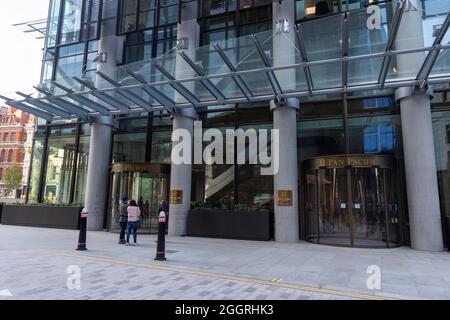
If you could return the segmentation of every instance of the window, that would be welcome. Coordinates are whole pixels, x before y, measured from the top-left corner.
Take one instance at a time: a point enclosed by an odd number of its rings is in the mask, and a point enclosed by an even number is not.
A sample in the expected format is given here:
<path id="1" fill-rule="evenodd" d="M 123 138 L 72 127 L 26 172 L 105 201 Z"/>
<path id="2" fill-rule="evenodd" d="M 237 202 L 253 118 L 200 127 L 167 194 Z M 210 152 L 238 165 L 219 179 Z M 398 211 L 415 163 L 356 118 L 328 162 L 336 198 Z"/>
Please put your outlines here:
<path id="1" fill-rule="evenodd" d="M 3 181 L 3 168 L 0 168 L 0 181 Z"/>
<path id="2" fill-rule="evenodd" d="M 350 118 L 348 119 L 349 127 L 349 133 L 350 153 L 355 154 L 371 154 L 396 155 L 400 141 L 399 136 L 401 131 L 400 126 L 400 119 L 398 115 L 389 115 L 385 116 L 377 116 Z"/>
<path id="3" fill-rule="evenodd" d="M 62 20 L 60 44 L 67 44 L 74 43 L 80 41 L 81 37 L 82 12 L 83 8 L 83 0 L 66 0 L 64 2 L 63 15 Z"/>
<path id="4" fill-rule="evenodd" d="M 121 21 L 119 31 L 119 33 L 124 33 L 134 31 L 136 30 L 137 18 L 137 13 L 136 15 L 138 0 L 124 0 L 120 3 L 122 3 L 121 12 Z"/>
<path id="5" fill-rule="evenodd" d="M 9 150 L 8 153 L 8 157 L 7 161 L 8 163 L 12 163 L 13 161 L 13 154 L 14 154 L 13 150 Z"/>
<path id="6" fill-rule="evenodd" d="M 177 23 L 179 19 L 179 1 L 177 0 L 159 0 L 159 20 L 158 25 L 160 26 Z"/>
<path id="7" fill-rule="evenodd" d="M 75 136 L 61 136 L 61 130 L 51 132 L 48 143 L 48 148 L 46 153 L 47 161 L 47 167 L 45 179 L 44 196 L 44 200 L 49 203 L 68 203 L 69 201 L 71 183 L 74 170 L 73 172 L 75 149 Z"/>
<path id="8" fill-rule="evenodd" d="M 163 26 L 177 23 L 179 19 L 179 0 L 122 0 L 120 11 L 121 11 L 118 32 L 121 34 L 142 30 L 150 29 L 159 26 Z"/>
<path id="9" fill-rule="evenodd" d="M 38 199 L 39 183 L 41 171 L 41 166 L 43 158 L 43 147 L 44 141 L 43 137 L 40 137 L 34 140 L 31 164 L 31 168 L 30 183 L 28 193 L 28 200 L 35 203 Z"/>
<path id="10" fill-rule="evenodd" d="M 153 55 L 152 51 L 153 49 L 153 30 L 149 30 L 141 32 L 136 32 L 127 34 L 125 45 L 125 63 L 127 64 L 143 60 L 149 60 Z"/>
<path id="11" fill-rule="evenodd" d="M 4 150 L 2 150 L 0 154 L 0 162 L 3 162 L 1 163 L 5 162 L 6 158 L 6 151 Z"/>
<path id="12" fill-rule="evenodd" d="M 84 14 L 83 23 L 83 32 L 82 30 L 83 41 L 93 40 L 99 38 L 99 25 L 101 14 L 101 5 L 100 0 L 90 0 L 85 2 Z"/>
<path id="13" fill-rule="evenodd" d="M 11 133 L 11 142 L 16 142 L 17 138 L 17 134 L 15 133 Z"/>
<path id="14" fill-rule="evenodd" d="M 54 65 L 56 56 L 54 47 L 50 49 L 47 49 L 44 59 L 43 74 L 43 81 L 44 83 L 51 82 L 53 78 Z"/>
<path id="15" fill-rule="evenodd" d="M 58 55 L 55 76 L 56 79 L 60 79 L 66 77 L 82 76 L 93 72 L 97 69 L 97 64 L 94 60 L 98 51 L 98 41 L 91 41 L 86 44 L 82 43 L 66 46 L 58 48 Z"/>
<path id="16" fill-rule="evenodd" d="M 309 19 L 319 17 L 335 14 L 346 11 L 358 10 L 367 6 L 372 5 L 389 2 L 392 0 L 375 0 L 371 1 L 353 0 L 296 0 L 296 14 L 297 20 Z"/>
<path id="17" fill-rule="evenodd" d="M 236 0 L 207 0 L 203 1 L 203 6 L 202 15 L 204 16 L 208 16 L 220 14 L 224 13 L 228 11 L 232 11 L 236 10 Z"/>
<path id="18" fill-rule="evenodd" d="M 67 77 L 80 76 L 82 75 L 84 58 L 84 43 L 79 44 L 61 47 L 58 50 L 58 56 L 56 70 L 56 79 Z"/>
<path id="19" fill-rule="evenodd" d="M 226 40 L 232 38 L 248 35 L 255 33 L 272 30 L 272 1 L 241 1 L 238 10 L 235 1 L 203 1 L 203 8 L 202 29 L 202 45 L 206 45 L 214 41 Z"/>
<path id="20" fill-rule="evenodd" d="M 156 0 L 140 0 L 139 3 L 139 22 L 138 29 L 144 29 L 151 28 L 154 26 L 155 20 L 155 15 L 156 9 L 155 4 Z"/>
<path id="21" fill-rule="evenodd" d="M 52 0 L 50 13 L 48 23 L 47 45 L 47 47 L 53 47 L 55 46 L 57 42 L 58 26 L 60 14 L 60 12 L 62 0 Z"/>

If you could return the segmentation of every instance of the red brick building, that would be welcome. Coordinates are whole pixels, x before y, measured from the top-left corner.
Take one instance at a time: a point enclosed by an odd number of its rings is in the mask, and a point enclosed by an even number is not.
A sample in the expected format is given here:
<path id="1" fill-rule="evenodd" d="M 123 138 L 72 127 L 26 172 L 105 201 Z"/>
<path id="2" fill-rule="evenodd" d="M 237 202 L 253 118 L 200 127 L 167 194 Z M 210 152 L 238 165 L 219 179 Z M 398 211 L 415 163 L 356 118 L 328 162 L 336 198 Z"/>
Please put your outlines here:
<path id="1" fill-rule="evenodd" d="M 27 140 L 27 135 L 26 126 L 29 124 L 34 122 L 34 118 L 28 114 L 14 108 L 3 108 L 3 111 L 0 115 L 0 197 L 14 196 L 6 192 L 4 184 L 5 175 L 8 169 L 13 166 L 16 165 L 23 170 L 25 155 L 26 151 L 25 148 L 25 144 Z"/>

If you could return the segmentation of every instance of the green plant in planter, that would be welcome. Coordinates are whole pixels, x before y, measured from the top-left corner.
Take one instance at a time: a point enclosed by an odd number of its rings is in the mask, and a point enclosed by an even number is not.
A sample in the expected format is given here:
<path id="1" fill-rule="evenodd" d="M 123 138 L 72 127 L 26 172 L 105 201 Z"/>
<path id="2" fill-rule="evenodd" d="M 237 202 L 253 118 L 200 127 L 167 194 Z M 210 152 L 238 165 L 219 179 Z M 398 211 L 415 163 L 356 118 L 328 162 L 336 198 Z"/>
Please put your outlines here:
<path id="1" fill-rule="evenodd" d="M 27 204 L 19 202 L 14 202 L 16 203 L 0 203 L 0 204 L 10 206 L 19 206 L 38 207 L 83 207 L 83 205 L 79 203 L 67 204 L 61 203 L 57 204 L 53 203 L 29 203 Z"/>

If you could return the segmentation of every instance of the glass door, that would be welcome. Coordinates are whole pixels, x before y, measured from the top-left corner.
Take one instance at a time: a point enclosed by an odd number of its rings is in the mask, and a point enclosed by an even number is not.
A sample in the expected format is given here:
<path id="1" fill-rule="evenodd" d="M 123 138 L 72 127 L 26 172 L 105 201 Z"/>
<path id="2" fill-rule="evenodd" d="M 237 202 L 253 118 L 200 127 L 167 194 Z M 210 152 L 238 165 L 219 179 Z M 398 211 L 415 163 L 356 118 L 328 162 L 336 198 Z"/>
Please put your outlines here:
<path id="1" fill-rule="evenodd" d="M 386 197 L 383 169 L 374 167 L 376 168 L 352 168 L 352 193 L 353 205 L 352 210 L 353 222 L 353 240 L 355 246 L 377 246 L 386 247 Z"/>
<path id="2" fill-rule="evenodd" d="M 319 243 L 326 244 L 339 245 L 350 246 L 350 239 L 349 235 L 351 228 L 349 221 L 348 198 L 348 186 L 346 169 L 337 168 L 318 169 L 318 204 L 319 202 L 318 213 Z"/>
<path id="3" fill-rule="evenodd" d="M 398 205 L 398 201 L 396 176 L 392 167 L 370 166 L 375 160 L 367 156 L 349 156 L 345 158 L 337 156 L 328 160 L 320 159 L 313 168 L 306 169 L 305 198 L 305 205 L 307 240 L 313 243 L 339 246 L 372 247 L 378 247 L 382 248 L 398 246 L 402 243 L 401 234 L 401 217 Z"/>
<path id="4" fill-rule="evenodd" d="M 147 232 L 156 233 L 158 225 L 157 220 L 157 212 L 160 199 L 168 199 L 169 191 L 169 175 L 161 173 L 135 172 L 121 172 L 119 173 L 113 173 L 112 181 L 111 204 L 111 218 L 110 229 L 115 230 L 119 228 L 118 224 L 119 218 L 119 204 L 122 199 L 126 197 L 130 200 L 136 200 L 141 211 L 141 230 Z"/>

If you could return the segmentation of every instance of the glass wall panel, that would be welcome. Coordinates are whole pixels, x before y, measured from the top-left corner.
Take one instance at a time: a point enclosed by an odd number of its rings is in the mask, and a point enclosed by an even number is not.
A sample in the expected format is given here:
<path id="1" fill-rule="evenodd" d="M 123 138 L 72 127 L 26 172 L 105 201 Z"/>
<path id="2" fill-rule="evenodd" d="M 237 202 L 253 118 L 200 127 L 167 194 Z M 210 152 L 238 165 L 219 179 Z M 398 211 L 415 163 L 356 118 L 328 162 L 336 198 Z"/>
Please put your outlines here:
<path id="1" fill-rule="evenodd" d="M 436 159 L 438 183 L 440 199 L 440 206 L 443 217 L 450 217 L 450 140 L 450 111 L 445 111 L 441 112 L 432 112 L 433 130 Z M 450 234 L 445 236 L 450 237 Z"/>
<path id="2" fill-rule="evenodd" d="M 121 15 L 121 22 L 119 30 L 119 33 L 123 33 L 130 32 L 136 30 L 137 18 L 137 5 L 138 1 L 136 0 L 123 0 L 122 2 Z"/>
<path id="3" fill-rule="evenodd" d="M 300 119 L 306 119 L 313 118 L 338 116 L 338 117 L 343 115 L 343 103 L 342 98 L 338 100 L 327 101 L 313 102 L 315 101 L 301 103 L 301 107 L 299 113 Z"/>
<path id="4" fill-rule="evenodd" d="M 46 203 L 61 204 L 65 204 L 69 202 L 70 192 L 70 186 L 73 174 L 74 174 L 73 168 L 75 159 L 75 137 L 63 137 L 51 136 L 49 139 L 47 153 L 46 152 L 47 160 L 47 166 L 44 190 L 44 200 Z"/>
<path id="5" fill-rule="evenodd" d="M 74 203 L 83 204 L 85 200 L 86 185 L 87 177 L 88 165 L 90 142 L 90 136 L 81 136 L 80 139 L 78 158 L 75 187 L 74 198 Z"/>
<path id="6" fill-rule="evenodd" d="M 171 139 L 172 131 L 164 131 L 162 132 L 152 132 L 151 159 L 151 163 L 160 163 L 171 164 L 171 157 L 172 143 Z"/>
<path id="7" fill-rule="evenodd" d="M 179 1 L 177 0 L 159 0 L 159 24 L 160 26 L 165 25 L 177 23 L 179 18 Z"/>
<path id="8" fill-rule="evenodd" d="M 83 0 L 65 0 L 64 5 L 62 23 L 60 44 L 67 44 L 76 42 L 80 41 L 81 27 L 82 22 Z"/>
<path id="9" fill-rule="evenodd" d="M 30 202 L 37 202 L 38 198 L 39 184 L 41 169 L 42 162 L 43 158 L 43 150 L 44 138 L 39 138 L 34 141 L 33 152 L 32 154 L 33 156 L 31 163 L 31 175 L 30 180 L 29 193 L 28 198 Z"/>
<path id="10" fill-rule="evenodd" d="M 362 99 L 348 99 L 348 113 L 351 114 L 363 113 L 386 112 L 394 112 L 396 107 L 395 99 L 392 95 L 384 97 L 370 97 Z"/>
<path id="11" fill-rule="evenodd" d="M 47 40 L 47 47 L 53 47 L 56 45 L 57 41 L 57 37 L 59 20 L 60 14 L 61 4 L 62 0 L 52 0 L 51 4 L 51 8 L 48 25 L 48 32 L 46 42 Z"/>
<path id="12" fill-rule="evenodd" d="M 58 79 L 77 76 L 81 77 L 83 73 L 84 59 L 84 43 L 74 45 L 59 47 L 58 53 L 56 69 L 55 78 Z"/>
<path id="13" fill-rule="evenodd" d="M 391 2 L 391 0 L 296 0 L 296 14 L 297 20 L 301 20 L 312 19 L 342 12 L 347 11 L 357 10 L 368 6 L 382 3 Z"/>
<path id="14" fill-rule="evenodd" d="M 114 135 L 113 150 L 113 163 L 124 162 L 145 162 L 146 144 L 146 133 L 129 133 L 127 134 L 118 134 Z"/>
<path id="15" fill-rule="evenodd" d="M 325 120 L 303 121 L 299 123 L 298 128 L 299 152 L 299 160 L 301 161 L 320 156 L 341 154 L 345 153 L 345 146 L 344 127 L 342 119 L 333 119 L 329 120 Z"/>
<path id="16" fill-rule="evenodd" d="M 355 154 L 373 154 L 394 155 L 398 154 L 401 141 L 399 136 L 401 135 L 400 116 L 396 115 L 387 115 L 385 116 L 378 116 L 355 118 L 349 118 L 349 131 L 350 153 Z"/>
<path id="17" fill-rule="evenodd" d="M 238 170 L 238 205 L 253 208 L 262 208 L 272 210 L 274 205 L 274 183 L 273 176 L 265 176 L 261 175 L 261 170 L 262 166 L 260 165 L 244 164 L 246 165 L 239 165 Z M 270 131 L 273 127 L 271 123 L 266 125 L 255 125 L 243 127 L 239 127 L 244 130 L 253 129 L 257 131 L 259 138 L 260 129 L 266 129 L 268 134 L 267 141 L 271 141 Z M 246 145 L 247 158 L 249 155 L 249 144 L 247 140 Z"/>

